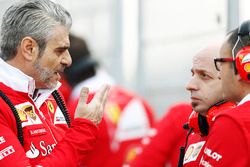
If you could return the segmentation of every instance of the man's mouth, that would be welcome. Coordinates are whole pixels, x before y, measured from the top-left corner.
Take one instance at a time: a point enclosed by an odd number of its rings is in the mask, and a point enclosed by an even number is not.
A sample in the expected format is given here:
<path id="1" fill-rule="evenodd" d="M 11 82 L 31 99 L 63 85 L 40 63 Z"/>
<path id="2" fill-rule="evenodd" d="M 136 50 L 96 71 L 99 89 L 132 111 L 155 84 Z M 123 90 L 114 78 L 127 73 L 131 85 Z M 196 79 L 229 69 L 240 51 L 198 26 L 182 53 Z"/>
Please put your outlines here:
<path id="1" fill-rule="evenodd" d="M 192 101 L 196 101 L 201 100 L 197 97 L 192 96 L 191 99 Z"/>

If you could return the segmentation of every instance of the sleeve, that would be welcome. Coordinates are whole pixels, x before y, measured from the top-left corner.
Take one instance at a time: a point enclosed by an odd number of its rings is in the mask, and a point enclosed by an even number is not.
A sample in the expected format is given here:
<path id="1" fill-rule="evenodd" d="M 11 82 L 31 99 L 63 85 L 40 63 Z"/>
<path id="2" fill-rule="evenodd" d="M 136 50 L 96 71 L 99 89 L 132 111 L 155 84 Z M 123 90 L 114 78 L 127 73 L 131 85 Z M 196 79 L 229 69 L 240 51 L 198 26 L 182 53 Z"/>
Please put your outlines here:
<path id="1" fill-rule="evenodd" d="M 172 160 L 176 162 L 171 162 L 173 166 L 177 166 L 179 153 L 179 144 L 184 144 L 186 133 L 182 127 L 185 122 L 186 124 L 188 117 L 192 110 L 191 106 L 186 104 L 179 104 L 169 109 L 169 110 L 163 118 L 156 126 L 157 134 L 153 136 L 149 144 L 144 147 L 141 154 L 138 155 L 135 159 L 130 165 L 132 167 L 136 167 L 143 166 L 147 167 L 164 166 L 168 162 Z M 182 142 L 179 141 L 184 141 Z"/>
<path id="2" fill-rule="evenodd" d="M 16 136 L 10 128 L 2 124 L 0 124 L 0 166 L 3 167 L 24 167 L 30 165 L 29 162 L 28 158 L 25 155 L 25 154 L 24 150 Z"/>
<path id="3" fill-rule="evenodd" d="M 71 128 L 67 131 L 65 136 L 56 146 L 52 153 L 36 164 L 30 164 L 29 160 L 26 156 L 23 148 L 19 142 L 16 136 L 9 127 L 0 124 L 0 166 L 3 167 L 20 167 L 33 166 L 52 167 L 57 166 L 64 167 L 73 166 L 77 166 L 79 159 L 84 159 L 89 151 L 93 149 L 97 136 L 97 128 L 94 124 L 89 121 L 84 119 L 79 118 L 74 120 Z"/>
<path id="4" fill-rule="evenodd" d="M 247 160 L 248 156 L 247 147 L 247 143 L 246 139 L 244 135 L 243 127 L 238 124 L 235 120 L 228 116 L 219 116 L 216 120 L 210 131 L 200 163 L 200 166 L 208 166 L 219 167 L 223 166 L 232 167 L 238 167 L 247 166 Z"/>

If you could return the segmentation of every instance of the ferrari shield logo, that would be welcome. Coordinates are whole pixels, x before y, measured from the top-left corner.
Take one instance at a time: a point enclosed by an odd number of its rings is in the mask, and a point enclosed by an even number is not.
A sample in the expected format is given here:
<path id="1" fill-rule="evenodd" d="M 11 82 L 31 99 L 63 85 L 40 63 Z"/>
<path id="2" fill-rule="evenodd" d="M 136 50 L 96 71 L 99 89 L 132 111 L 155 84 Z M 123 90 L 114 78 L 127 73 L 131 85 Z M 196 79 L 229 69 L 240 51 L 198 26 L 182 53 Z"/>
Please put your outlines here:
<path id="1" fill-rule="evenodd" d="M 47 105 L 50 112 L 53 114 L 55 110 L 54 111 L 54 107 L 51 101 L 48 101 Z"/>

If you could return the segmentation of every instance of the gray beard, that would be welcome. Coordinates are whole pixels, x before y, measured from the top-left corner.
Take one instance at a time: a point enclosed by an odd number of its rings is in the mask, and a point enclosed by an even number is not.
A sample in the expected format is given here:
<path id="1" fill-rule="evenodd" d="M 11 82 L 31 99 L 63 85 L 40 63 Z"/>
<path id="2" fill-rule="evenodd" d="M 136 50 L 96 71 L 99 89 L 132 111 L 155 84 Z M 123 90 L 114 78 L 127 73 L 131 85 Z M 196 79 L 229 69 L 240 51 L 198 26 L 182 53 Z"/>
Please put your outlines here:
<path id="1" fill-rule="evenodd" d="M 50 80 L 50 79 L 54 74 L 54 72 L 46 68 L 42 68 L 40 65 L 40 61 L 38 60 L 40 60 L 38 57 L 37 61 L 36 59 L 33 65 L 36 71 L 39 75 L 39 80 L 45 84 L 46 88 L 52 89 L 56 87 L 57 83 L 52 83 Z"/>

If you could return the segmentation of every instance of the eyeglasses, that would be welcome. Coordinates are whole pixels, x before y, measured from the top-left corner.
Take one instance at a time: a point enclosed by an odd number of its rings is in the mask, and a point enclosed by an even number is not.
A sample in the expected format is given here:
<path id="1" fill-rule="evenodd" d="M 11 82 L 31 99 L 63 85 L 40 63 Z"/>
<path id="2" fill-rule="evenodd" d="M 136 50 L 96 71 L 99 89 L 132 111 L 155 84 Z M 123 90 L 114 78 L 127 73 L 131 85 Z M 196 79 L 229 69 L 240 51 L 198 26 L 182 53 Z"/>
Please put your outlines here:
<path id="1" fill-rule="evenodd" d="M 214 61 L 215 67 L 217 71 L 220 71 L 221 63 L 226 62 L 232 62 L 235 60 L 232 58 L 215 58 Z"/>

